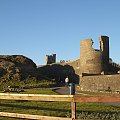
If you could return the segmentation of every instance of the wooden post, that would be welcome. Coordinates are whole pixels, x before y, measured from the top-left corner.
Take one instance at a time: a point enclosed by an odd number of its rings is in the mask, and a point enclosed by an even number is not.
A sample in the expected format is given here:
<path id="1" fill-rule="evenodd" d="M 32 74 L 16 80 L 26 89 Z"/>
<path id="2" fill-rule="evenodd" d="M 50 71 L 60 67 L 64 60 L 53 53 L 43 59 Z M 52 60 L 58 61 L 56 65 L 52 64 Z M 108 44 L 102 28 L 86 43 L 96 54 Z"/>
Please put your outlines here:
<path id="1" fill-rule="evenodd" d="M 71 102 L 71 108 L 72 120 L 75 120 L 76 118 L 76 102 Z"/>

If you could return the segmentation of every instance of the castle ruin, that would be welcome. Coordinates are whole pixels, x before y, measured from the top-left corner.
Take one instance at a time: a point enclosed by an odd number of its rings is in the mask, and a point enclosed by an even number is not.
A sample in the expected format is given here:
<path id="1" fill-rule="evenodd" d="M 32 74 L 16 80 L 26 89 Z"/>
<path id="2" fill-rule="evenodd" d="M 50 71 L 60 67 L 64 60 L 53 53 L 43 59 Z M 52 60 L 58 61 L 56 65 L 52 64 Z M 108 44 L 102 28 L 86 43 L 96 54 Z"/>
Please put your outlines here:
<path id="1" fill-rule="evenodd" d="M 95 49 L 92 47 L 93 43 L 93 40 L 91 39 L 82 40 L 80 43 L 80 73 L 83 74 L 81 73 L 92 74 L 101 74 L 102 71 L 106 72 L 110 71 L 108 70 L 109 62 L 109 37 L 105 36 L 100 36 L 100 49 Z"/>
<path id="2" fill-rule="evenodd" d="M 79 83 L 80 87 L 80 90 L 87 91 L 105 91 L 109 88 L 112 91 L 119 91 L 120 93 L 120 65 L 113 62 L 111 58 L 109 56 L 109 37 L 107 36 L 100 36 L 99 41 L 100 45 L 99 49 L 94 49 L 93 47 L 93 43 L 94 43 L 92 39 L 81 40 L 80 43 L 80 56 L 78 59 L 71 61 L 56 63 L 56 58 L 56 54 L 48 55 L 46 55 L 46 64 L 50 64 L 49 67 L 52 67 L 52 74 L 54 69 L 54 71 L 55 76 L 59 76 L 60 79 L 60 73 L 62 73 L 61 76 L 66 76 L 64 75 L 71 76 L 72 82 Z M 56 64 L 53 64 L 51 63 L 55 63 Z M 49 70 L 48 71 L 49 73 Z"/>
<path id="3" fill-rule="evenodd" d="M 80 43 L 80 58 L 76 59 L 78 60 L 71 61 L 68 63 L 64 63 L 64 65 L 67 64 L 73 67 L 75 71 L 75 74 L 79 75 L 80 81 L 79 79 L 80 88 L 81 90 L 86 91 L 98 91 L 102 90 L 104 91 L 108 89 L 109 88 L 113 91 L 119 90 L 120 92 L 120 74 L 118 74 L 119 69 L 120 71 L 120 66 L 117 64 L 113 62 L 111 58 L 109 58 L 109 37 L 107 36 L 100 36 L 99 40 L 100 44 L 100 48 L 99 49 L 95 49 L 92 47 L 93 43 L 93 40 L 91 39 L 81 40 Z"/>
<path id="4" fill-rule="evenodd" d="M 46 65 L 49 64 L 56 63 L 56 54 L 51 54 L 53 55 L 46 55 Z"/>

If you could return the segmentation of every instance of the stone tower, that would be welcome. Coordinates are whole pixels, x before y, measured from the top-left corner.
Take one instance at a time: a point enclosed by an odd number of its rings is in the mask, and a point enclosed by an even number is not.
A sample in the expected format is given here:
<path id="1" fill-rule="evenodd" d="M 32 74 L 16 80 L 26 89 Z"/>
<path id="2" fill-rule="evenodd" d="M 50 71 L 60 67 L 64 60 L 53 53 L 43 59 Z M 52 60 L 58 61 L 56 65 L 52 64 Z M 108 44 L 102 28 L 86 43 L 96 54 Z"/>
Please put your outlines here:
<path id="1" fill-rule="evenodd" d="M 102 58 L 101 51 L 99 50 L 97 50 L 92 47 L 93 43 L 93 40 L 91 39 L 85 39 L 87 40 L 82 40 L 80 43 L 80 65 L 81 75 L 82 73 L 89 74 L 101 74 L 102 68 Z"/>
<path id="2" fill-rule="evenodd" d="M 49 64 L 56 63 L 56 54 L 51 54 L 53 55 L 46 55 L 46 64 Z"/>
<path id="3" fill-rule="evenodd" d="M 109 64 L 109 37 L 107 36 L 100 36 L 100 50 L 102 54 L 102 58 L 103 70 L 105 72 L 107 72 L 109 67 L 108 68 Z"/>

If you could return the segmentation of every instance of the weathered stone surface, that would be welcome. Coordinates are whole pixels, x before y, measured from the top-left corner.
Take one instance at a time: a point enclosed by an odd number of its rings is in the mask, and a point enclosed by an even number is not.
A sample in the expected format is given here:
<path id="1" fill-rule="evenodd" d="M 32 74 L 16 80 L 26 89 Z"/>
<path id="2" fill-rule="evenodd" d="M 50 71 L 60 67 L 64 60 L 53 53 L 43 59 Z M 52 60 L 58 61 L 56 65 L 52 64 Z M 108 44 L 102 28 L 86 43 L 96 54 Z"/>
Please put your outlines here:
<path id="1" fill-rule="evenodd" d="M 115 75 L 103 75 L 89 76 L 83 76 L 80 80 L 80 87 L 82 91 L 104 91 L 108 90 L 109 87 L 113 92 L 117 90 L 119 90 L 120 92 L 120 75 L 118 74 Z"/>
<path id="2" fill-rule="evenodd" d="M 65 62 L 60 64 L 66 65 L 70 65 L 75 70 L 75 74 L 79 76 L 80 78 L 80 84 L 81 90 L 88 91 L 93 91 L 106 90 L 109 88 L 113 90 L 113 91 L 118 90 L 120 90 L 120 65 L 117 64 L 113 62 L 111 58 L 109 58 L 109 37 L 105 36 L 100 36 L 99 40 L 100 44 L 100 48 L 99 49 L 95 49 L 91 46 L 93 46 L 93 40 L 91 39 L 82 40 L 80 43 L 80 58 L 76 60 L 69 62 Z"/>
<path id="3" fill-rule="evenodd" d="M 117 69 L 115 70 L 113 70 L 113 65 L 109 65 L 109 37 L 105 36 L 100 36 L 100 48 L 98 49 L 94 49 L 93 47 L 93 43 L 94 43 L 92 39 L 81 40 L 80 43 L 80 58 L 76 60 L 62 63 L 62 64 L 66 64 L 71 65 L 74 69 L 76 74 L 80 75 L 84 74 L 93 75 L 100 75 L 102 71 L 107 74 L 107 73 L 111 72 L 115 72 L 116 74 Z"/>
<path id="4" fill-rule="evenodd" d="M 75 74 L 80 75 L 80 69 L 81 71 L 80 66 L 80 59 L 76 59 L 76 60 L 65 62 L 59 64 L 64 65 L 68 65 L 72 67 L 74 69 L 75 73 Z"/>
<path id="5" fill-rule="evenodd" d="M 92 39 L 85 39 L 87 40 L 82 40 L 80 43 L 80 63 L 81 73 L 92 74 L 100 74 L 102 70 L 102 55 L 100 50 L 97 50 L 92 47 L 93 43 Z"/>

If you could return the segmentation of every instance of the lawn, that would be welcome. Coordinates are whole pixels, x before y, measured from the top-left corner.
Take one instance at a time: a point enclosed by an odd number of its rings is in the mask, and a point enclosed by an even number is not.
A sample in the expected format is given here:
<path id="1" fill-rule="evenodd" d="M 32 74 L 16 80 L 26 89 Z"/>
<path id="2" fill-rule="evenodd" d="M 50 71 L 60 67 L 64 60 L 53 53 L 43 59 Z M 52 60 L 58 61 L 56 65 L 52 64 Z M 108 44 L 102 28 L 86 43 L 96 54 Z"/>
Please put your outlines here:
<path id="1" fill-rule="evenodd" d="M 28 101 L 10 100 L 0 100 L 0 111 L 3 112 L 11 112 L 22 113 L 39 115 L 52 116 L 70 117 L 71 117 L 71 103 L 65 102 L 48 102 L 32 101 Z M 120 118 L 120 107 L 112 106 L 113 105 L 108 105 L 101 103 L 77 103 L 77 118 L 86 119 L 95 119 L 102 120 L 100 119 L 109 120 L 119 120 Z M 25 89 L 25 92 L 23 93 L 43 94 L 57 94 L 53 92 L 51 88 L 45 88 L 47 89 L 42 88 L 44 89 Z M 13 120 L 13 118 L 10 118 L 0 117 L 1 120 Z"/>

